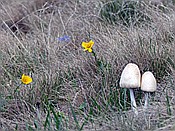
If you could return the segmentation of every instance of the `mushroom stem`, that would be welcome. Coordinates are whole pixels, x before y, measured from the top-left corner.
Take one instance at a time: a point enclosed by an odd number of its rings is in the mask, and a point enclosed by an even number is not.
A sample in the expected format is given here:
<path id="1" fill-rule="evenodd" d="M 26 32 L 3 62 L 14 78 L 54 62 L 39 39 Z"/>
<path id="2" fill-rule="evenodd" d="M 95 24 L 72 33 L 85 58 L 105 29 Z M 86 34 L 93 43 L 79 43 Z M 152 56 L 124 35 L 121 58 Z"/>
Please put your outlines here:
<path id="1" fill-rule="evenodd" d="M 148 106 L 148 97 L 149 93 L 146 92 L 145 95 L 145 99 L 144 108 L 146 109 Z"/>
<path id="2" fill-rule="evenodd" d="M 137 107 L 134 95 L 133 91 L 134 90 L 130 88 L 129 90 L 130 92 L 131 106 L 131 107 L 136 115 L 138 115 Z"/>

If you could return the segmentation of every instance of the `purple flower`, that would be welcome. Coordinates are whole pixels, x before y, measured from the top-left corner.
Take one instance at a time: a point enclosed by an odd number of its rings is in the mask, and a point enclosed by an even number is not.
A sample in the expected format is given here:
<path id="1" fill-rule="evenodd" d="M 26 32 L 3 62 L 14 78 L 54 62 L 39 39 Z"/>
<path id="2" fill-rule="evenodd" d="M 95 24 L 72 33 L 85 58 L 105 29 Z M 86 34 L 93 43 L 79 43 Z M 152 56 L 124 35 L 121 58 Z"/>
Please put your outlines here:
<path id="1" fill-rule="evenodd" d="M 69 42 L 70 40 L 70 36 L 65 36 L 67 35 L 60 37 L 59 36 L 58 40 L 61 41 Z"/>

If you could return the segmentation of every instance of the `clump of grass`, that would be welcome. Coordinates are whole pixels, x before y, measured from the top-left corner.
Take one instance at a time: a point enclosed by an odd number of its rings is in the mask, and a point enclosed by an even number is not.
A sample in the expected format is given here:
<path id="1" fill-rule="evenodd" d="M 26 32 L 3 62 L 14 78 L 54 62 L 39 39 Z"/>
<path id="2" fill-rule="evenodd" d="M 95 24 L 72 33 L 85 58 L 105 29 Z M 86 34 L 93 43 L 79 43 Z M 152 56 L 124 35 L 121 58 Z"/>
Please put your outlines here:
<path id="1" fill-rule="evenodd" d="M 150 24 L 147 24 L 151 22 L 151 18 L 144 12 L 144 3 L 139 1 L 129 1 L 113 0 L 115 1 L 105 2 L 100 12 L 100 14 L 101 18 L 111 24 L 120 24 L 120 23 L 127 27 L 134 26 L 141 24 L 143 24 L 143 23 L 148 25 Z"/>

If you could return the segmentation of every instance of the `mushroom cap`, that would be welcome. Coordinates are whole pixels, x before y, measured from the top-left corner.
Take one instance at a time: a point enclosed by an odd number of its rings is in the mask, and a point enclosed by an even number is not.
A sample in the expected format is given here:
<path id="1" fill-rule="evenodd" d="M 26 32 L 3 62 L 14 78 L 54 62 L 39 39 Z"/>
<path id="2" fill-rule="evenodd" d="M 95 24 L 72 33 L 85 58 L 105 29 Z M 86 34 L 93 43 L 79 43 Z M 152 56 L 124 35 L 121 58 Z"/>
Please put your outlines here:
<path id="1" fill-rule="evenodd" d="M 141 86 L 141 90 L 148 92 L 152 92 L 156 91 L 157 85 L 156 80 L 153 74 L 151 73 L 153 72 L 147 71 L 142 75 Z"/>
<path id="2" fill-rule="evenodd" d="M 140 87 L 140 82 L 141 76 L 140 71 L 137 65 L 133 63 L 130 63 L 126 65 L 121 75 L 120 81 L 119 83 L 120 87 L 127 88 L 136 88 Z"/>

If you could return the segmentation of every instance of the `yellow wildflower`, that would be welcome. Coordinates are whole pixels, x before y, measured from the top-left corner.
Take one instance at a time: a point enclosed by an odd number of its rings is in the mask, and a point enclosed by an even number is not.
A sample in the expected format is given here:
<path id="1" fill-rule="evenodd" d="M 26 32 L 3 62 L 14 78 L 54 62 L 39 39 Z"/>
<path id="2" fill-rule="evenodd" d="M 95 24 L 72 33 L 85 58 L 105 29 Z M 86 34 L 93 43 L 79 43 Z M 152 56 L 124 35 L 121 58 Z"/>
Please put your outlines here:
<path id="1" fill-rule="evenodd" d="M 84 49 L 84 51 L 92 52 L 92 47 L 94 44 L 95 43 L 91 40 L 88 42 L 82 42 L 82 46 Z"/>
<path id="2" fill-rule="evenodd" d="M 21 80 L 23 84 L 28 84 L 32 82 L 32 78 L 31 77 L 24 74 L 23 73 Z"/>

